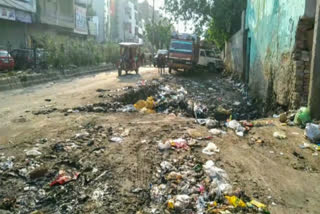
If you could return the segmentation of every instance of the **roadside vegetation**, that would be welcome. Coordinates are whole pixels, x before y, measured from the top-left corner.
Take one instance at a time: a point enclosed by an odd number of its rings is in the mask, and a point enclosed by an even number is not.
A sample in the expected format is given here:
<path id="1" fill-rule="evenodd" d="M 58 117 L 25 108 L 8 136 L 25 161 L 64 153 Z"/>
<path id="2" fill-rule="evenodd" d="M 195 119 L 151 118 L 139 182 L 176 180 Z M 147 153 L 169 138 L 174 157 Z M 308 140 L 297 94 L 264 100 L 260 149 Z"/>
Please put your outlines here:
<path id="1" fill-rule="evenodd" d="M 60 68 L 72 65 L 79 66 L 84 66 L 97 65 L 103 63 L 114 63 L 118 60 L 119 56 L 119 49 L 118 44 L 110 43 L 100 44 L 95 41 L 85 41 L 78 39 L 71 39 L 70 37 L 60 36 L 54 36 L 46 34 L 41 36 L 35 37 L 36 42 L 38 48 L 42 48 L 46 50 L 48 55 L 47 58 L 48 64 L 55 68 Z"/>

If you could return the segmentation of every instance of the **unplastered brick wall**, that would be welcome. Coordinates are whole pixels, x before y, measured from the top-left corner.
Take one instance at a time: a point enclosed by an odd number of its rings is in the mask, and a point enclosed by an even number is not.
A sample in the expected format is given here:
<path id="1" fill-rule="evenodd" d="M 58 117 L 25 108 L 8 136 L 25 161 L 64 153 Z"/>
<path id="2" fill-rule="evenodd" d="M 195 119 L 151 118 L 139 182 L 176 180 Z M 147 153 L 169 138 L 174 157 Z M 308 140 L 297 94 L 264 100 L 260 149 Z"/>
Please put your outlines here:
<path id="1" fill-rule="evenodd" d="M 313 37 L 314 19 L 300 19 L 299 22 L 296 37 L 295 49 L 292 56 L 294 61 L 293 66 L 294 73 L 293 78 L 293 86 L 294 92 L 291 98 L 292 101 L 291 106 L 294 108 L 298 108 L 307 104 L 309 92 L 310 77 L 310 73 L 311 57 L 313 42 Z"/>

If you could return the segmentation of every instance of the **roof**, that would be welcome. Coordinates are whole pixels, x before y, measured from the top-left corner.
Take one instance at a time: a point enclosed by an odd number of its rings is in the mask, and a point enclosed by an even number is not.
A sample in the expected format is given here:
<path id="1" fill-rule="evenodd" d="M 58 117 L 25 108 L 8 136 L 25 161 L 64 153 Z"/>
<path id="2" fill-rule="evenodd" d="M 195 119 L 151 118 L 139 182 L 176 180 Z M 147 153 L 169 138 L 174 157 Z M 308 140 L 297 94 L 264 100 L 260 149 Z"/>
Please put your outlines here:
<path id="1" fill-rule="evenodd" d="M 124 42 L 119 44 L 121 46 L 134 47 L 142 46 L 142 44 L 136 43 L 128 43 Z"/>

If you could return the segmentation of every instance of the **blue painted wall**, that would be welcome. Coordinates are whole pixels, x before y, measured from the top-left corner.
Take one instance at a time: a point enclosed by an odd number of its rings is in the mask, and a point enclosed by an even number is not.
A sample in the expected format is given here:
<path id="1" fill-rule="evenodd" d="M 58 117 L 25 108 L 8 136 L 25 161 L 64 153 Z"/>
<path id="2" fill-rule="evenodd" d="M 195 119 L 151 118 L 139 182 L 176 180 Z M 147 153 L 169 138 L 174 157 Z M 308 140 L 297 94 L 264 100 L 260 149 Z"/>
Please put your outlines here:
<path id="1" fill-rule="evenodd" d="M 246 15 L 246 29 L 248 29 L 248 37 L 251 38 L 250 55 L 249 88 L 251 93 L 263 98 L 263 100 L 272 99 L 282 105 L 288 105 L 290 97 L 290 89 L 292 73 L 292 64 L 291 55 L 294 48 L 296 32 L 299 19 L 304 15 L 306 6 L 306 0 L 248 0 Z"/>

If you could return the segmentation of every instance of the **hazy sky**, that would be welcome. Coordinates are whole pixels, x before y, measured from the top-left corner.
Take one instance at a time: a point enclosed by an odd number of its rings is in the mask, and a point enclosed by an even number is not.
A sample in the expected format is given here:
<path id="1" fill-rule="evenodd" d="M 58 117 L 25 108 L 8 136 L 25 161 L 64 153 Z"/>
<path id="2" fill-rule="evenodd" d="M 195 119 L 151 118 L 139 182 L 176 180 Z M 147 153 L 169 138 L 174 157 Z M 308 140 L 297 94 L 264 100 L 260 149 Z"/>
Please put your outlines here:
<path id="1" fill-rule="evenodd" d="M 180 33 L 184 32 L 191 33 L 193 32 L 193 30 L 189 30 L 191 29 L 185 27 L 185 24 L 185 23 L 180 21 L 179 24 L 177 21 L 175 24 L 176 30 L 177 28 Z M 158 9 L 162 8 L 164 3 L 164 0 L 155 0 L 155 8 Z M 152 7 L 153 1 L 153 0 L 148 0 L 149 3 Z M 192 22 L 190 22 L 186 24 L 188 26 L 192 26 Z M 143 2 L 145 0 L 139 0 L 139 2 Z"/>
<path id="2" fill-rule="evenodd" d="M 160 8 L 163 6 L 164 2 L 164 0 L 155 0 L 155 8 L 159 9 Z M 148 0 L 149 4 L 152 5 L 153 4 L 153 0 Z M 139 0 L 139 2 L 143 2 L 145 0 Z"/>

